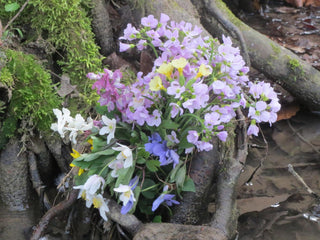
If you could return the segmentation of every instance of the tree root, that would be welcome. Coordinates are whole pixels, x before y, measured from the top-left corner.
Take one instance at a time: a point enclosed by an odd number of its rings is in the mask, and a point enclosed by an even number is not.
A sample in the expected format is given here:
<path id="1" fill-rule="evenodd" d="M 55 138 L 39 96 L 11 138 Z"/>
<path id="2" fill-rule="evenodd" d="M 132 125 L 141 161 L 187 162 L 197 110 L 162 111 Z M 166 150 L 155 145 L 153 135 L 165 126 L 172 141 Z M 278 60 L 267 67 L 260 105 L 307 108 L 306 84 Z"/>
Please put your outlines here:
<path id="1" fill-rule="evenodd" d="M 190 168 L 190 177 L 194 180 L 196 192 L 185 192 L 181 201 L 180 200 L 180 205 L 175 206 L 173 215 L 171 218 L 170 222 L 180 224 L 201 224 L 209 221 L 210 217 L 208 211 L 209 198 L 210 190 L 215 179 L 219 168 L 220 158 L 218 146 L 218 140 L 215 138 L 213 141 L 213 150 L 206 152 L 201 152 L 195 155 L 192 160 Z"/>
<path id="2" fill-rule="evenodd" d="M 79 190 L 72 190 L 70 193 L 69 198 L 61 202 L 46 212 L 46 213 L 41 219 L 38 224 L 35 228 L 31 237 L 30 240 L 39 240 L 41 236 L 42 236 L 50 221 L 53 218 L 67 209 L 72 206 L 77 199 Z"/>
<path id="3" fill-rule="evenodd" d="M 228 240 L 236 234 L 238 214 L 235 200 L 236 196 L 235 188 L 240 174 L 247 157 L 248 147 L 247 125 L 245 121 L 245 117 L 239 109 L 237 112 L 239 120 L 239 124 L 236 130 L 235 142 L 224 146 L 226 149 L 226 154 L 224 159 L 225 167 L 224 165 L 225 170 L 219 175 L 218 180 L 218 184 L 216 206 L 216 211 L 213 218 L 211 222 L 211 226 L 217 228 L 223 232 L 227 236 Z"/>

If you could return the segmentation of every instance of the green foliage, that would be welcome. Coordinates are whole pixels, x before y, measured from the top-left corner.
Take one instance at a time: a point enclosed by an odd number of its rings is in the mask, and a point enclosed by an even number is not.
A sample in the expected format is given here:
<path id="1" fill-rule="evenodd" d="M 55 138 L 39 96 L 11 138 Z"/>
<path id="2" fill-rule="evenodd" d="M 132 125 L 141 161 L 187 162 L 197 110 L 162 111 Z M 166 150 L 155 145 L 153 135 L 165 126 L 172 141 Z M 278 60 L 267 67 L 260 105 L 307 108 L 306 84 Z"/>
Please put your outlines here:
<path id="1" fill-rule="evenodd" d="M 54 1 L 50 0 L 46 1 L 40 0 L 33 0 L 29 2 L 34 8 L 32 14 L 32 26 L 39 31 L 47 34 L 47 40 L 59 51 L 66 53 L 66 57 L 58 62 L 60 64 L 64 72 L 68 73 L 72 81 L 79 84 L 84 83 L 86 74 L 91 71 L 97 71 L 101 69 L 102 65 L 98 47 L 94 41 L 94 35 L 91 29 L 91 21 L 86 12 L 81 6 L 81 0 L 58 0 Z"/>
<path id="2" fill-rule="evenodd" d="M 7 85 L 14 87 L 9 107 L 14 115 L 18 119 L 28 119 L 28 122 L 32 122 L 33 126 L 37 127 L 41 130 L 44 130 L 48 128 L 53 120 L 52 115 L 52 109 L 58 107 L 61 101 L 58 96 L 54 92 L 50 75 L 36 60 L 32 55 L 28 55 L 18 51 L 11 50 L 7 50 L 6 53 L 8 61 L 5 67 L 0 72 L 1 76 L 0 81 Z M 14 81 L 14 85 L 13 85 L 12 80 Z"/>
<path id="3" fill-rule="evenodd" d="M 0 131 L 0 150 L 2 150 L 5 146 L 9 138 L 13 137 L 15 132 L 17 128 L 17 124 L 18 120 L 16 116 L 11 113 L 9 113 L 7 117 L 2 124 Z"/>

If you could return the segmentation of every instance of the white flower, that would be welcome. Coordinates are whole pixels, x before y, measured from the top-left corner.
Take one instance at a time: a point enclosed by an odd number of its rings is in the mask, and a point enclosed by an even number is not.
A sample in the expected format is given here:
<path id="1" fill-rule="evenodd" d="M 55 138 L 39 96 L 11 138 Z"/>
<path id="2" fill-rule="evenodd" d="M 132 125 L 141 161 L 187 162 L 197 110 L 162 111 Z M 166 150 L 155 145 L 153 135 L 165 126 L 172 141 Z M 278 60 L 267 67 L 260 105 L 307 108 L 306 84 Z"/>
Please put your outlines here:
<path id="1" fill-rule="evenodd" d="M 132 187 L 128 185 L 124 185 L 120 184 L 118 188 L 114 188 L 115 193 L 116 192 L 118 192 L 122 193 L 119 198 L 120 200 L 121 202 L 122 200 L 124 207 L 128 203 L 131 198 L 132 201 L 136 201 L 136 198 L 135 200 L 134 195 L 132 189 L 131 189 Z"/>
<path id="2" fill-rule="evenodd" d="M 118 145 L 121 147 L 114 147 L 111 149 L 121 152 L 117 155 L 116 159 L 119 160 L 125 160 L 123 168 L 127 168 L 133 165 L 133 159 L 132 152 L 130 148 L 124 145 L 122 145 L 118 143 Z"/>
<path id="3" fill-rule="evenodd" d="M 124 166 L 124 160 L 122 159 L 117 159 L 113 161 L 109 164 L 109 168 L 113 169 L 111 173 L 111 175 L 113 178 L 117 178 L 119 175 L 117 173 L 118 170 L 123 168 Z"/>
<path id="4" fill-rule="evenodd" d="M 112 119 L 112 120 L 105 116 L 102 116 L 102 121 L 105 126 L 100 129 L 99 134 L 102 135 L 108 134 L 107 140 L 107 144 L 109 144 L 112 138 L 113 140 L 115 132 L 116 126 L 116 119 Z"/>
<path id="5" fill-rule="evenodd" d="M 73 187 L 75 189 L 80 189 L 80 191 L 78 197 L 79 198 L 81 197 L 90 203 L 91 199 L 92 201 L 92 196 L 94 196 L 99 189 L 100 189 L 102 193 L 105 182 L 104 178 L 96 174 L 89 177 L 84 185 L 81 185 Z"/>
<path id="6" fill-rule="evenodd" d="M 70 131 L 69 137 L 71 141 L 76 144 L 77 143 L 76 138 L 79 131 L 86 131 L 92 129 L 93 125 L 93 120 L 90 118 L 87 119 L 87 123 L 84 119 L 80 114 L 77 114 L 75 118 L 70 121 L 68 125 L 65 129 L 69 131 Z"/>
<path id="7" fill-rule="evenodd" d="M 84 131 L 92 129 L 93 125 L 93 120 L 90 118 L 87 119 L 87 123 L 80 114 L 77 114 L 75 118 L 70 117 L 70 112 L 68 109 L 64 108 L 63 107 L 62 112 L 58 109 L 53 109 L 53 111 L 57 118 L 57 123 L 53 123 L 50 128 L 54 131 L 56 131 L 60 134 L 61 138 L 64 138 L 66 133 L 70 131 L 69 139 L 75 144 L 77 143 L 76 138 L 79 131 Z"/>
<path id="8" fill-rule="evenodd" d="M 57 123 L 53 123 L 51 126 L 51 129 L 58 132 L 63 139 L 65 135 L 65 125 L 71 121 L 72 119 L 71 115 L 70 117 L 70 112 L 68 109 L 64 108 L 63 108 L 61 112 L 59 109 L 53 109 L 53 111 L 57 118 Z"/>
<path id="9" fill-rule="evenodd" d="M 109 208 L 108 208 L 106 200 L 105 200 L 101 194 L 97 194 L 92 197 L 92 203 L 94 207 L 95 208 L 99 209 L 100 216 L 106 221 L 108 221 L 108 219 L 106 215 L 106 212 L 109 212 Z"/>

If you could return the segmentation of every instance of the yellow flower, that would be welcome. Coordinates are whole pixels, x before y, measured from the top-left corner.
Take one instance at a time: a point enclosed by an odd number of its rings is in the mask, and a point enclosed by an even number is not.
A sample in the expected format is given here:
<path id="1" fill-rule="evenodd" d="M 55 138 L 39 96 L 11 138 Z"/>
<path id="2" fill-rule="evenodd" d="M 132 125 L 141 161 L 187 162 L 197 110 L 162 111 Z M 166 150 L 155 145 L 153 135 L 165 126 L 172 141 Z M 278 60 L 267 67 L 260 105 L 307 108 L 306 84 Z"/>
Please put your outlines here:
<path id="1" fill-rule="evenodd" d="M 199 68 L 199 72 L 197 73 L 196 78 L 202 77 L 203 76 L 207 77 L 208 76 L 212 73 L 212 71 L 211 67 L 207 65 L 201 64 Z"/>
<path id="2" fill-rule="evenodd" d="M 178 69 L 178 70 L 181 76 L 184 67 L 186 66 L 188 62 L 185 58 L 181 57 L 181 58 L 173 60 L 172 62 L 172 66 Z"/>
<path id="3" fill-rule="evenodd" d="M 155 76 L 149 83 L 149 87 L 151 91 L 154 91 L 165 90 L 164 86 L 162 85 L 162 81 L 160 77 L 159 76 Z"/>
<path id="4" fill-rule="evenodd" d="M 91 137 L 87 142 L 91 145 L 90 149 L 93 150 L 93 139 Z"/>
<path id="5" fill-rule="evenodd" d="M 74 152 L 69 154 L 75 159 L 79 157 L 80 157 L 80 153 L 74 149 L 71 150 Z"/>
<path id="6" fill-rule="evenodd" d="M 80 157 L 80 153 L 74 149 L 71 150 L 74 152 L 69 154 L 75 159 L 79 157 Z M 85 170 L 81 168 L 80 169 L 79 167 L 78 173 L 79 177 Z M 72 163 L 70 163 L 70 167 L 77 167 Z"/>
<path id="7" fill-rule="evenodd" d="M 157 70 L 158 73 L 163 74 L 169 79 L 171 79 L 171 75 L 173 70 L 173 66 L 169 63 L 170 64 L 166 63 L 162 63 L 158 69 Z"/>

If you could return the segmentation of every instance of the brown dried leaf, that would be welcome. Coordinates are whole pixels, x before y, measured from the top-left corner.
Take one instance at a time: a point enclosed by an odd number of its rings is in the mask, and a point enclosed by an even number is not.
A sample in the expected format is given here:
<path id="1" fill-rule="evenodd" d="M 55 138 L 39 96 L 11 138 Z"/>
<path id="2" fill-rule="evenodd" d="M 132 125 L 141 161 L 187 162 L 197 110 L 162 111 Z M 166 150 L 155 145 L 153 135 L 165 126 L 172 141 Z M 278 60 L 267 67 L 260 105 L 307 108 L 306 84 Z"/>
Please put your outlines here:
<path id="1" fill-rule="evenodd" d="M 287 105 L 283 105 L 279 112 L 278 111 L 278 116 L 277 121 L 283 120 L 285 119 L 289 119 L 294 116 L 295 116 L 298 111 L 300 110 L 300 105 L 295 102 L 292 103 Z"/>

